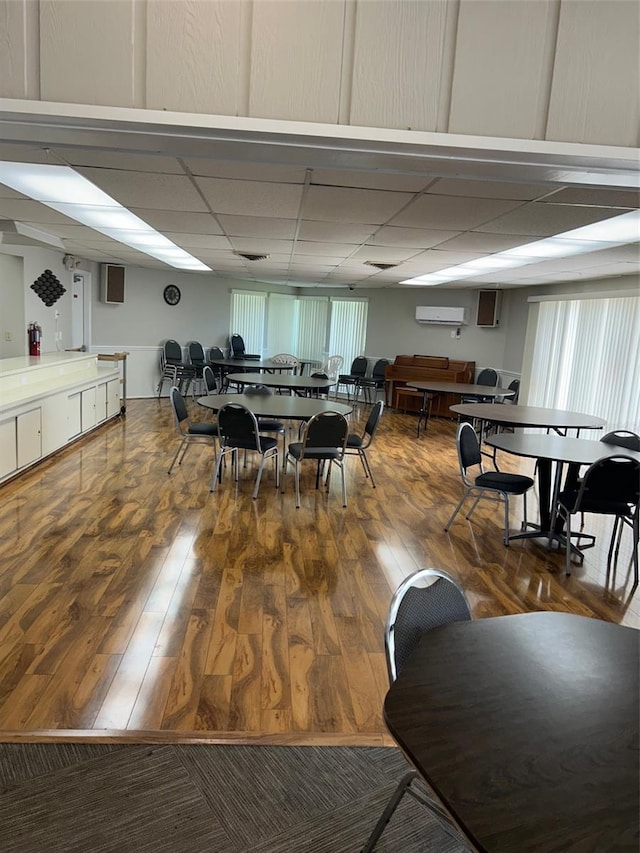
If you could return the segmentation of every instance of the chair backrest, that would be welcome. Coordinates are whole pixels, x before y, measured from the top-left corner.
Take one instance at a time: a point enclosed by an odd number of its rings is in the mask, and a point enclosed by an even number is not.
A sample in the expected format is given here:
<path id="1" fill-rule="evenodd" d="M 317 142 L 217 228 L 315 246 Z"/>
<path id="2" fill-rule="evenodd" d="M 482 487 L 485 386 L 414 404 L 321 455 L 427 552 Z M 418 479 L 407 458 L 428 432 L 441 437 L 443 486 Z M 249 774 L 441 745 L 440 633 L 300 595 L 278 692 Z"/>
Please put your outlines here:
<path id="1" fill-rule="evenodd" d="M 476 380 L 475 384 L 491 387 L 497 387 L 499 380 L 499 376 L 496 370 L 492 368 L 485 368 L 480 371 Z"/>
<path id="2" fill-rule="evenodd" d="M 368 366 L 368 361 L 366 357 L 362 356 L 358 356 L 352 362 L 350 371 L 350 375 L 360 377 L 364 377 L 366 374 Z"/>
<path id="3" fill-rule="evenodd" d="M 203 378 L 207 395 L 215 394 L 218 390 L 218 388 L 214 372 L 209 365 L 205 365 L 203 369 Z"/>
<path id="4" fill-rule="evenodd" d="M 237 333 L 233 333 L 230 338 L 230 344 L 233 357 L 240 357 L 245 354 L 245 346 L 244 341 L 241 335 Z"/>
<path id="5" fill-rule="evenodd" d="M 182 425 L 186 422 L 188 425 L 188 413 L 184 399 L 178 388 L 174 385 L 170 390 L 170 400 L 177 428 L 180 433 L 184 433 Z"/>
<path id="6" fill-rule="evenodd" d="M 287 353 L 279 353 L 271 357 L 271 361 L 277 364 L 288 365 L 294 367 L 294 373 L 298 373 L 301 365 L 300 360 L 294 355 Z"/>
<path id="7" fill-rule="evenodd" d="M 610 432 L 601 437 L 600 441 L 607 444 L 618 446 L 637 451 L 640 451 L 640 435 L 639 435 L 631 431 L 619 430 Z"/>
<path id="8" fill-rule="evenodd" d="M 343 357 L 340 355 L 333 355 L 328 358 L 322 369 L 330 378 L 336 378 L 340 369 L 341 369 L 343 362 Z"/>
<path id="9" fill-rule="evenodd" d="M 181 364 L 183 359 L 183 354 L 181 345 L 175 340 L 169 339 L 165 341 L 163 348 L 165 363 L 170 364 Z"/>
<path id="10" fill-rule="evenodd" d="M 224 355 L 221 348 L 213 346 L 209 349 L 208 356 L 209 361 L 216 360 L 224 360 Z"/>
<path id="11" fill-rule="evenodd" d="M 306 424 L 303 435 L 303 456 L 306 449 L 315 449 L 324 448 L 340 451 L 340 458 L 344 455 L 348 433 L 348 423 L 343 414 L 333 411 L 326 411 L 314 415 Z"/>
<path id="12" fill-rule="evenodd" d="M 369 445 L 372 441 L 378 426 L 384 407 L 384 402 L 380 400 L 374 404 L 372 408 L 364 428 L 364 436 L 369 438 L 368 443 Z"/>
<path id="13" fill-rule="evenodd" d="M 244 392 L 245 394 L 250 396 L 252 395 L 257 396 L 261 395 L 266 396 L 272 395 L 272 390 L 268 387 L 264 385 L 259 384 L 257 385 L 249 385 L 245 387 Z"/>
<path id="14" fill-rule="evenodd" d="M 224 438 L 226 442 L 250 449 L 260 450 L 258 426 L 255 415 L 242 404 L 230 403 L 221 407 L 218 414 L 218 427 L 219 435 Z"/>
<path id="15" fill-rule="evenodd" d="M 508 385 L 508 389 L 515 392 L 512 396 L 504 398 L 504 401 L 509 404 L 516 405 L 518 402 L 520 386 L 520 379 L 515 379 Z"/>
<path id="16" fill-rule="evenodd" d="M 372 372 L 372 378 L 377 380 L 384 379 L 386 370 L 387 367 L 390 363 L 389 359 L 383 358 L 377 360 L 374 365 Z"/>
<path id="17" fill-rule="evenodd" d="M 465 483 L 470 484 L 467 478 L 467 469 L 476 465 L 482 469 L 482 459 L 478 437 L 471 423 L 467 422 L 462 422 L 458 427 L 456 438 L 456 442 L 460 467 L 462 476 Z"/>
<path id="18" fill-rule="evenodd" d="M 585 511 L 606 512 L 605 504 L 613 505 L 630 504 L 637 506 L 640 500 L 640 461 L 626 457 L 622 454 L 597 460 L 585 471 L 572 512 L 580 511 L 584 507 Z"/>
<path id="19" fill-rule="evenodd" d="M 200 343 L 196 341 L 189 341 L 188 348 L 189 359 L 192 365 L 201 366 L 205 363 L 204 349 Z"/>
<path id="20" fill-rule="evenodd" d="M 439 570 L 427 568 L 417 571 L 404 580 L 395 592 L 390 605 L 385 632 L 385 650 L 390 683 L 396 679 L 422 636 L 434 628 L 454 622 L 471 621 L 470 607 L 463 591 L 448 573 Z"/>

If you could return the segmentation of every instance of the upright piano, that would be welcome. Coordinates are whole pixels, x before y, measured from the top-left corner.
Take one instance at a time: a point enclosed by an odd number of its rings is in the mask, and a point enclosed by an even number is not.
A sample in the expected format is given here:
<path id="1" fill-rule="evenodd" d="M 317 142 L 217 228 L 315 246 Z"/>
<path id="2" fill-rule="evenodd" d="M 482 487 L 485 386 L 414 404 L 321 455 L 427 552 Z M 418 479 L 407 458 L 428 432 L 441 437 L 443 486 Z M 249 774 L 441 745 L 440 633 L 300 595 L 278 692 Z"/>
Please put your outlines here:
<path id="1" fill-rule="evenodd" d="M 388 365 L 385 372 L 385 397 L 387 404 L 393 407 L 418 412 L 422 405 L 422 393 L 406 394 L 406 386 L 408 382 L 434 380 L 461 383 L 473 383 L 475 376 L 475 361 L 452 360 L 446 357 L 437 357 L 422 355 L 398 355 L 392 364 Z M 432 414 L 447 417 L 453 417 L 448 407 L 460 401 L 460 396 L 453 394 L 443 394 L 434 398 L 431 410 Z"/>

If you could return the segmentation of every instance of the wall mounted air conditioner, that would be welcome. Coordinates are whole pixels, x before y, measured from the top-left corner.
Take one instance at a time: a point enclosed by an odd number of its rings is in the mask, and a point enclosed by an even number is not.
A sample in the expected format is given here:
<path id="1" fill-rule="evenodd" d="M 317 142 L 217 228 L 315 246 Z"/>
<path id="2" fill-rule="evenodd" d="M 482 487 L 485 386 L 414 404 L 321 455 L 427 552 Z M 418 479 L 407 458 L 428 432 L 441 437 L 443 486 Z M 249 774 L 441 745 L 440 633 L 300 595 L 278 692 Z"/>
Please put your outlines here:
<path id="1" fill-rule="evenodd" d="M 461 307 L 429 306 L 417 306 L 415 318 L 419 323 L 432 324 L 454 325 L 458 326 L 465 323 L 465 309 Z"/>

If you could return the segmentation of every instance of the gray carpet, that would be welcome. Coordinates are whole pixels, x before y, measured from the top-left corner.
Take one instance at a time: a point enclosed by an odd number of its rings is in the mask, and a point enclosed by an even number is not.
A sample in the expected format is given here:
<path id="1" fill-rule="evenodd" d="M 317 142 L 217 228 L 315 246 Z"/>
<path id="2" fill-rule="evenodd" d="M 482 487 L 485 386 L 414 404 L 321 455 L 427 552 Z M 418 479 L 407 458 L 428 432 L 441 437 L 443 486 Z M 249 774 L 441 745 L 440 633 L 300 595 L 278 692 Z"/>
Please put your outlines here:
<path id="1" fill-rule="evenodd" d="M 0 744 L 0 850 L 4 853 L 108 853 L 148 853 L 352 853 L 359 852 L 407 764 L 397 750 L 381 748 L 172 745 L 132 745 L 73 743 Z M 452 842 L 433 818 L 410 797 L 405 797 L 379 842 L 376 853 L 417 853 L 423 851 L 458 853 L 465 848 Z"/>

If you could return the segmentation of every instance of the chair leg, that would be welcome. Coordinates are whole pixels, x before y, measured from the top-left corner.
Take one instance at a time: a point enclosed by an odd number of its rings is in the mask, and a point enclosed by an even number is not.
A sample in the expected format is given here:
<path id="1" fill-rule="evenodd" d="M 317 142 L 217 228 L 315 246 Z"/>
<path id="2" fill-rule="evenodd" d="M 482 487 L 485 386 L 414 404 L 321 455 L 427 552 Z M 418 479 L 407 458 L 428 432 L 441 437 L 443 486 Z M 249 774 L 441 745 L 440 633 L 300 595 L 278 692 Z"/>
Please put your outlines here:
<path id="1" fill-rule="evenodd" d="M 341 472 L 342 491 L 343 503 L 343 507 L 347 507 L 346 485 L 345 470 L 344 459 L 339 465 Z"/>
<path id="2" fill-rule="evenodd" d="M 566 576 L 571 576 L 571 512 L 566 512 L 566 529 L 565 533 L 566 539 L 566 565 L 565 572 Z"/>
<path id="3" fill-rule="evenodd" d="M 186 438 L 183 438 L 180 444 L 177 449 L 170 466 L 168 470 L 168 474 L 170 475 L 181 451 L 186 443 Z"/>
<path id="4" fill-rule="evenodd" d="M 445 532 L 448 532 L 449 528 L 460 510 L 469 493 L 468 490 L 466 490 L 457 505 L 444 528 Z"/>
<path id="5" fill-rule="evenodd" d="M 360 458 L 365 472 L 365 476 L 369 477 L 371 480 L 372 487 L 376 489 L 376 486 L 370 466 L 366 453 L 363 449 L 359 449 L 358 452 Z"/>
<path id="6" fill-rule="evenodd" d="M 296 508 L 300 508 L 300 499 L 299 476 L 299 462 L 295 459 L 294 466 L 295 489 L 296 493 Z"/>
<path id="7" fill-rule="evenodd" d="M 509 542 L 509 497 L 507 493 L 504 493 L 504 513 L 505 517 L 504 538 L 504 543 L 508 548 Z"/>

